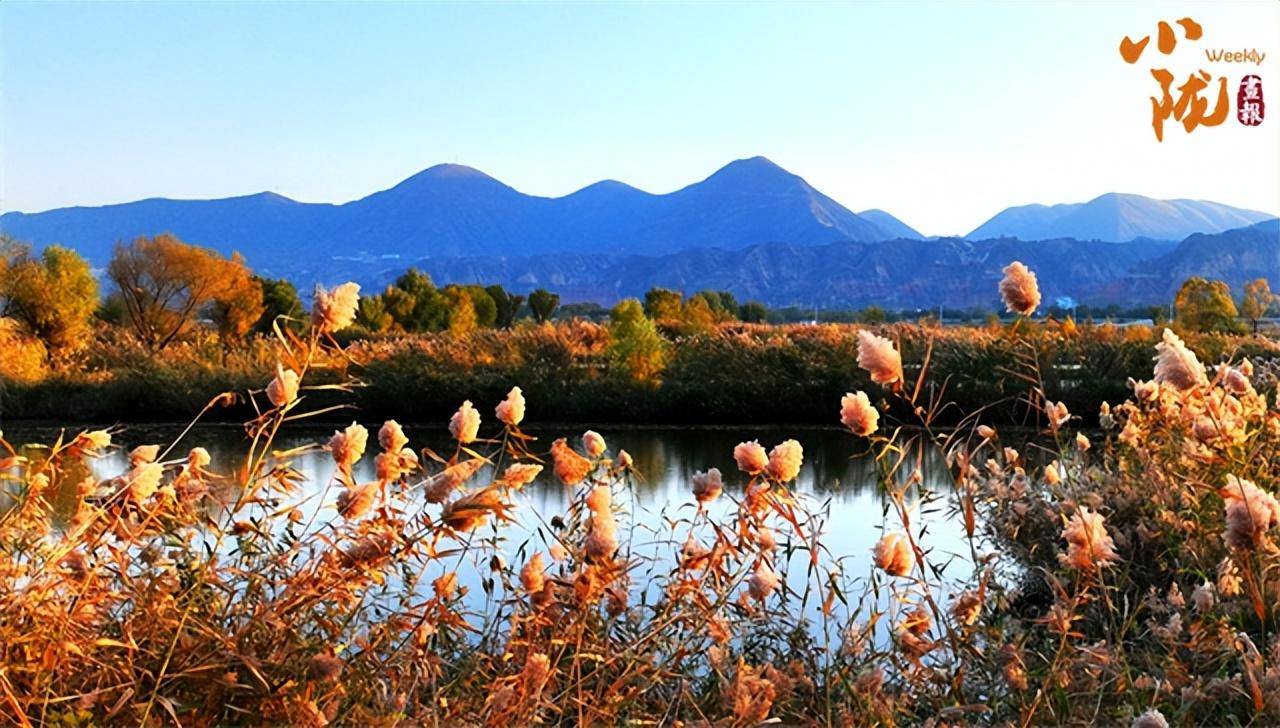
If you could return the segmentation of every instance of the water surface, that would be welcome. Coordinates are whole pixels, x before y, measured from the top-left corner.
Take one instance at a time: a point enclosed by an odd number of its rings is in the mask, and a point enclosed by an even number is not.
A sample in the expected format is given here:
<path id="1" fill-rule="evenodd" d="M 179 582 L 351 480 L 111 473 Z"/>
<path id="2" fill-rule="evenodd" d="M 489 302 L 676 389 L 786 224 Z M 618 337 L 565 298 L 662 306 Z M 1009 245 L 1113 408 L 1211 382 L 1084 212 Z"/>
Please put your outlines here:
<path id="1" fill-rule="evenodd" d="M 758 439 L 767 449 L 787 438 L 797 439 L 804 448 L 804 464 L 793 490 L 809 509 L 826 513 L 820 540 L 827 551 L 822 557 L 827 566 L 839 561 L 842 572 L 851 578 L 863 578 L 871 571 L 871 550 L 885 529 L 899 529 L 896 513 L 888 510 L 873 458 L 867 456 L 867 443 L 837 429 L 771 428 L 713 428 L 613 429 L 597 427 L 608 443 L 610 456 L 624 448 L 634 459 L 635 476 L 615 496 L 623 511 L 618 523 L 632 537 L 623 539 L 628 555 L 646 564 L 632 575 L 641 590 L 648 576 L 671 568 L 676 545 L 683 542 L 688 520 L 697 512 L 690 488 L 694 473 L 717 466 L 725 476 L 726 494 L 707 509 L 710 516 L 726 523 L 747 479 L 737 469 L 731 454 L 737 442 Z M 565 515 L 574 491 L 557 481 L 548 468 L 539 479 L 515 496 L 515 523 L 502 526 L 499 549 L 510 564 L 521 564 L 531 552 L 547 549 L 552 517 Z M 291 456 L 292 466 L 303 475 L 302 511 L 318 530 L 340 520 L 334 505 L 341 486 L 333 480 L 334 464 L 328 453 L 316 449 Z M 242 462 L 248 443 L 241 427 L 211 425 L 194 428 L 175 446 L 170 458 L 182 457 L 192 447 L 200 445 L 210 451 L 213 472 L 229 473 Z M 923 542 L 933 549 L 933 562 L 968 558 L 962 527 L 941 502 L 922 509 L 912 517 Z M 102 478 L 118 475 L 125 469 L 128 449 L 143 444 L 169 445 L 182 431 L 181 425 L 141 425 L 125 427 L 114 435 L 117 447 L 94 463 L 95 474 Z M 428 448 L 447 457 L 456 447 L 442 427 L 408 425 L 404 428 L 415 451 Z M 487 554 L 478 552 L 450 564 L 477 600 L 483 595 L 482 579 L 488 575 Z M 276 438 L 277 451 L 324 443 L 334 430 L 331 426 L 286 429 Z M 952 487 L 937 452 L 927 451 L 921 469 L 925 489 L 945 494 Z M 28 426 L 7 428 L 4 436 L 13 444 L 51 441 L 58 436 L 58 429 Z M 567 426 L 553 430 L 530 430 L 537 439 L 530 448 L 544 453 L 553 438 L 565 436 L 576 446 L 584 427 Z M 364 422 L 370 433 L 369 449 L 354 473 L 359 483 L 374 480 L 373 466 L 378 422 Z M 798 551 L 778 565 L 784 569 L 803 572 L 810 556 Z M 486 526 L 476 534 L 484 539 L 496 533 Z M 483 470 L 470 485 L 486 484 Z M 429 584 L 433 574 L 423 574 L 420 583 Z M 786 538 L 779 538 L 785 554 Z"/>

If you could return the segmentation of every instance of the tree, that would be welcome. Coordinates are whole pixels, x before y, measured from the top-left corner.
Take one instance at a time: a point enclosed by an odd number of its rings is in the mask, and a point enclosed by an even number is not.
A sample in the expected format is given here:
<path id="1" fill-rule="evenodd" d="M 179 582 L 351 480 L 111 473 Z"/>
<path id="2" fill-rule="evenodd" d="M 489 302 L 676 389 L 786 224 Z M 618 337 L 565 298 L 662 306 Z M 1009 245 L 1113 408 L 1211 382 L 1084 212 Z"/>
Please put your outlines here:
<path id="1" fill-rule="evenodd" d="M 394 323 L 394 317 L 387 311 L 385 295 L 361 296 L 358 304 L 355 322 L 370 332 L 379 333 L 388 330 Z"/>
<path id="2" fill-rule="evenodd" d="M 41 340 L 53 358 L 58 359 L 82 347 L 87 340 L 92 318 L 99 303 L 97 282 L 87 262 L 73 250 L 54 245 L 48 247 L 37 257 L 33 257 L 26 246 L 7 241 L 0 257 L 0 298 L 3 302 L 0 312 L 18 321 L 34 336 Z"/>
<path id="3" fill-rule="evenodd" d="M 485 289 L 496 304 L 496 316 L 495 325 L 502 328 L 510 328 L 513 324 L 519 310 L 525 299 L 524 296 L 513 294 L 507 291 L 500 285 L 491 285 Z"/>
<path id="4" fill-rule="evenodd" d="M 701 295 L 697 295 L 690 299 L 683 309 L 683 313 L 678 328 L 688 333 L 706 333 L 714 330 L 720 318 L 710 304 L 707 298 Z"/>
<path id="5" fill-rule="evenodd" d="M 121 327 L 128 325 L 128 313 L 122 298 L 118 292 L 111 292 L 102 301 L 95 313 L 97 319 L 112 326 Z"/>
<path id="6" fill-rule="evenodd" d="M 1168 312 L 1166 306 L 1151 306 L 1146 309 L 1148 316 L 1156 327 L 1167 325 L 1168 321 Z"/>
<path id="7" fill-rule="evenodd" d="M 29 252 L 29 247 L 5 234 L 0 234 L 0 284 L 7 279 L 7 272 L 11 264 L 11 260 L 15 259 L 21 254 Z M 6 302 L 3 288 L 0 286 L 0 316 L 5 313 Z"/>
<path id="8" fill-rule="evenodd" d="M 258 323 L 264 316 L 263 293 L 261 285 L 255 280 L 246 267 L 240 266 L 243 275 L 229 273 L 227 288 L 215 297 L 209 309 L 209 315 L 217 330 L 224 348 L 229 348 L 244 338 Z"/>
<path id="9" fill-rule="evenodd" d="M 261 289 L 263 312 L 256 325 L 257 330 L 263 333 L 271 333 L 274 322 L 284 316 L 290 325 L 299 325 L 305 312 L 301 300 L 293 283 L 285 279 L 273 279 L 254 276 Z"/>
<path id="10" fill-rule="evenodd" d="M 388 288 L 384 295 L 386 310 L 403 330 L 410 332 L 438 331 L 447 327 L 449 323 L 449 305 L 446 295 L 437 288 L 429 275 L 414 268 L 410 268 L 396 280 L 393 286 Z"/>
<path id="11" fill-rule="evenodd" d="M 691 301 L 700 299 L 705 302 L 717 322 L 735 319 L 737 314 L 737 305 L 736 300 L 730 292 L 718 292 L 711 290 L 704 290 L 695 295 Z"/>
<path id="12" fill-rule="evenodd" d="M 670 320 L 677 321 L 682 318 L 683 310 L 683 298 L 680 293 L 667 289 L 655 287 L 646 292 L 644 298 L 644 312 L 650 318 L 656 321 Z"/>
<path id="13" fill-rule="evenodd" d="M 476 325 L 481 328 L 491 328 L 496 324 L 498 309 L 495 301 L 485 288 L 478 285 L 461 286 L 463 291 L 471 300 L 475 313 Z"/>
<path id="14" fill-rule="evenodd" d="M 477 316 L 472 297 L 463 289 L 456 287 L 450 287 L 445 290 L 445 294 L 448 300 L 448 331 L 452 334 L 458 336 L 466 336 L 477 329 Z"/>
<path id="15" fill-rule="evenodd" d="M 1210 281 L 1200 277 L 1194 277 L 1187 280 L 1180 289 L 1175 300 L 1176 320 L 1179 326 L 1189 330 L 1201 332 L 1221 331 L 1230 332 L 1237 329 L 1237 311 L 1226 283 L 1221 281 Z"/>
<path id="16" fill-rule="evenodd" d="M 863 309 L 858 315 L 858 319 L 861 323 L 872 324 L 878 324 L 886 322 L 888 317 L 884 309 L 878 306 L 872 305 Z"/>
<path id="17" fill-rule="evenodd" d="M 756 301 L 750 301 L 740 306 L 738 316 L 741 321 L 749 323 L 763 323 L 767 321 L 768 315 L 768 309 L 763 303 Z"/>
<path id="18" fill-rule="evenodd" d="M 1250 322 L 1254 335 L 1258 330 L 1259 322 L 1268 312 L 1277 299 L 1270 289 L 1267 279 L 1259 278 L 1245 284 L 1244 293 L 1240 306 L 1240 313 Z"/>
<path id="19" fill-rule="evenodd" d="M 540 288 L 530 293 L 528 302 L 535 319 L 540 323 L 544 323 L 551 318 L 559 304 L 560 298 L 558 294 L 551 293 L 545 289 Z"/>
<path id="20" fill-rule="evenodd" d="M 213 250 L 186 244 L 170 234 L 163 234 L 153 238 L 139 237 L 129 244 L 118 243 L 107 273 L 115 284 L 128 314 L 128 320 L 138 338 L 151 352 L 163 349 L 191 328 L 200 316 L 215 316 L 214 304 L 237 311 L 233 318 L 240 322 L 246 317 L 255 322 L 261 314 L 260 308 L 250 316 L 243 315 L 242 307 L 252 307 L 253 297 L 242 289 L 254 286 L 249 270 L 238 253 L 226 259 Z"/>
<path id="21" fill-rule="evenodd" d="M 721 309 L 726 313 L 726 319 L 731 320 L 736 319 L 739 309 L 739 305 L 735 295 L 731 291 L 718 291 Z"/>
<path id="22" fill-rule="evenodd" d="M 647 383 L 656 383 L 667 361 L 667 343 L 658 332 L 652 320 L 647 317 L 640 302 L 635 299 L 625 299 L 615 306 L 611 313 L 610 332 L 611 336 L 610 353 L 614 361 L 622 367 L 633 381 Z"/>

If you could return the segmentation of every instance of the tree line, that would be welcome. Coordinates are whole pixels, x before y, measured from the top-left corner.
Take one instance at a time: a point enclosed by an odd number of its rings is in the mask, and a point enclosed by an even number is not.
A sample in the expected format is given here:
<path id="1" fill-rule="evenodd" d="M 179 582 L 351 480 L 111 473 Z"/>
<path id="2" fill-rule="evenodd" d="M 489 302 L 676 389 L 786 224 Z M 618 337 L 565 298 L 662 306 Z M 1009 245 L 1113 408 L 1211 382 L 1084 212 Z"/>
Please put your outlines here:
<path id="1" fill-rule="evenodd" d="M 211 249 L 185 243 L 169 233 L 117 243 L 106 271 L 107 294 L 102 298 L 99 281 L 88 262 L 72 249 L 52 244 L 36 255 L 29 245 L 5 236 L 0 237 L 0 316 L 19 323 L 28 335 L 39 340 L 55 361 L 64 360 L 89 342 L 95 320 L 125 328 L 149 351 L 158 352 L 201 328 L 213 331 L 228 348 L 254 333 L 269 333 L 275 324 L 301 326 L 306 310 L 293 282 L 256 275 L 238 253 L 226 257 Z M 525 296 L 506 291 L 502 286 L 450 285 L 438 289 L 428 274 L 411 268 L 381 293 L 362 297 L 357 321 L 367 332 L 465 332 L 484 327 L 510 327 L 522 313 L 541 323 L 550 320 L 560 304 L 559 295 L 540 288 Z"/>
<path id="2" fill-rule="evenodd" d="M 509 292 L 499 285 L 449 285 L 439 289 L 427 273 L 411 268 L 381 293 L 362 297 L 357 313 L 356 323 L 370 332 L 398 331 L 416 333 L 448 330 L 454 333 L 466 333 L 479 328 L 510 328 L 525 310 L 535 321 L 542 323 L 550 320 L 560 303 L 560 296 L 544 289 L 536 289 L 527 297 Z"/>
<path id="3" fill-rule="evenodd" d="M 87 261 L 71 249 L 52 244 L 36 255 L 28 244 L 0 236 L 0 316 L 16 323 L 43 345 L 54 362 L 64 360 L 90 340 L 95 319 L 126 328 L 149 351 L 158 352 L 199 328 L 213 330 L 228 348 L 255 332 L 269 333 L 273 325 L 300 322 L 306 311 L 293 282 L 256 275 L 238 254 L 223 256 L 214 250 L 185 243 L 171 234 L 118 243 L 105 273 L 111 290 L 100 299 L 99 282 Z M 551 320 L 561 308 L 560 295 L 542 288 L 521 296 L 496 285 L 436 285 L 428 274 L 412 267 L 379 293 L 361 297 L 356 323 L 370 333 L 398 332 L 413 333 L 448 331 L 460 335 L 482 328 L 507 328 L 523 317 L 541 323 Z M 659 330 L 678 335 L 710 330 L 725 322 L 766 323 L 808 319 L 810 312 L 793 307 L 772 310 L 756 300 L 740 303 L 730 291 L 703 290 L 690 296 L 655 286 L 639 300 L 629 299 L 609 310 L 592 303 L 564 306 L 564 315 L 606 319 L 630 341 L 617 353 L 639 371 L 660 365 L 663 350 L 655 337 Z M 1277 303 L 1265 278 L 1248 282 L 1237 302 L 1226 283 L 1197 277 L 1185 281 L 1174 301 L 1173 320 L 1186 330 L 1242 333 L 1248 325 L 1254 331 Z M 823 315 L 823 320 L 879 323 L 893 318 L 878 306 L 856 311 Z M 1157 323 L 1166 317 L 1163 306 L 1147 309 Z"/>

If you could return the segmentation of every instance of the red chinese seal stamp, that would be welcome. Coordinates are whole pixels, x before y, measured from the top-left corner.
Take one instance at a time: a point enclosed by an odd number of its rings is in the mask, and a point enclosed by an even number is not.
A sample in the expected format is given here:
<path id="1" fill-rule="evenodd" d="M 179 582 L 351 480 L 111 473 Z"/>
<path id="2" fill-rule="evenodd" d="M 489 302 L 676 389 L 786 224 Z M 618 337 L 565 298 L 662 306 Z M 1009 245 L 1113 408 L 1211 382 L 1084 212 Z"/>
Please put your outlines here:
<path id="1" fill-rule="evenodd" d="M 1256 126 L 1261 124 L 1265 115 L 1265 106 L 1261 81 L 1259 75 L 1247 75 L 1241 79 L 1237 94 L 1237 118 L 1240 123 L 1247 126 Z"/>

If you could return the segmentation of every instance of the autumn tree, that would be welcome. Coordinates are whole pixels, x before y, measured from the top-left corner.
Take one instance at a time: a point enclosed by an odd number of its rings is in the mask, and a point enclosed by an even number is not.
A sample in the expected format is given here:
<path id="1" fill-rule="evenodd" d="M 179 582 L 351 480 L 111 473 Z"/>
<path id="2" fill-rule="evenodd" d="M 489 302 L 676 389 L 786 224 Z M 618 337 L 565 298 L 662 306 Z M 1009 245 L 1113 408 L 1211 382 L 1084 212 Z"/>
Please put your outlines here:
<path id="1" fill-rule="evenodd" d="M 683 298 L 680 293 L 669 289 L 655 287 L 646 292 L 644 298 L 644 312 L 651 319 L 658 321 L 677 321 L 681 319 L 683 314 Z"/>
<path id="2" fill-rule="evenodd" d="M 544 323 L 549 320 L 559 305 L 560 299 L 559 295 L 540 288 L 530 293 L 528 301 L 531 312 L 539 323 Z"/>
<path id="3" fill-rule="evenodd" d="M 475 325 L 480 328 L 490 328 L 495 325 L 498 314 L 498 309 L 495 301 L 483 286 L 475 285 L 464 285 L 462 286 L 451 286 L 446 289 L 447 294 L 449 289 L 457 288 L 470 299 L 475 315 Z"/>
<path id="4" fill-rule="evenodd" d="M 1239 309 L 1244 318 L 1250 322 L 1253 334 L 1257 334 L 1259 322 L 1268 312 L 1275 302 L 1276 298 L 1271 291 L 1267 279 L 1259 278 L 1245 284 L 1244 293 Z"/>
<path id="5" fill-rule="evenodd" d="M 263 290 L 260 284 L 255 280 L 247 267 L 241 265 L 227 272 L 229 278 L 225 290 L 215 297 L 208 308 L 208 314 L 216 329 L 224 348 L 229 348 L 242 340 L 260 322 L 264 315 L 264 305 Z"/>
<path id="6" fill-rule="evenodd" d="M 168 233 L 151 238 L 141 236 L 129 244 L 119 243 L 108 269 L 108 276 L 115 284 L 126 311 L 129 323 L 138 339 L 151 351 L 161 350 L 189 330 L 202 317 L 211 317 L 225 336 L 241 336 L 262 314 L 261 287 L 253 281 L 252 274 L 238 254 L 226 259 L 213 250 L 184 243 Z"/>
<path id="7" fill-rule="evenodd" d="M 708 333 L 714 330 L 718 322 L 722 320 L 717 310 L 712 307 L 708 299 L 700 295 L 696 295 L 684 305 L 681 318 L 674 328 L 684 333 Z"/>
<path id="8" fill-rule="evenodd" d="M 463 289 L 459 287 L 449 287 L 444 291 L 448 301 L 448 331 L 455 336 L 462 336 L 472 333 L 477 327 L 477 316 L 472 297 Z"/>
<path id="9" fill-rule="evenodd" d="M 736 299 L 731 292 L 725 291 L 704 290 L 695 295 L 691 301 L 699 299 L 705 302 L 716 321 L 720 322 L 733 320 L 737 318 L 738 307 Z"/>
<path id="10" fill-rule="evenodd" d="M 633 381 L 653 384 L 657 382 L 668 358 L 668 344 L 659 333 L 652 320 L 647 317 L 640 302 L 635 299 L 625 299 L 616 305 L 611 312 L 610 337 L 610 354 L 615 363 L 628 373 Z"/>
<path id="11" fill-rule="evenodd" d="M 1226 283 L 1222 281 L 1210 281 L 1200 277 L 1194 277 L 1187 280 L 1182 286 L 1175 299 L 1176 321 L 1179 326 L 1188 330 L 1203 332 L 1220 331 L 1229 332 L 1237 329 L 1237 310 Z"/>
<path id="12" fill-rule="evenodd" d="M 0 234 L 0 281 L 5 280 L 6 273 L 10 266 L 12 260 L 23 254 L 29 253 L 29 246 L 17 240 L 6 234 Z M 3 314 L 3 289 L 0 289 L 0 314 Z"/>
<path id="13" fill-rule="evenodd" d="M 38 256 L 34 256 L 26 246 L 8 240 L 0 250 L 0 314 L 13 318 L 42 342 L 56 361 L 82 347 L 88 339 L 92 317 L 98 305 L 98 286 L 88 263 L 74 251 L 55 245 L 49 246 Z"/>

